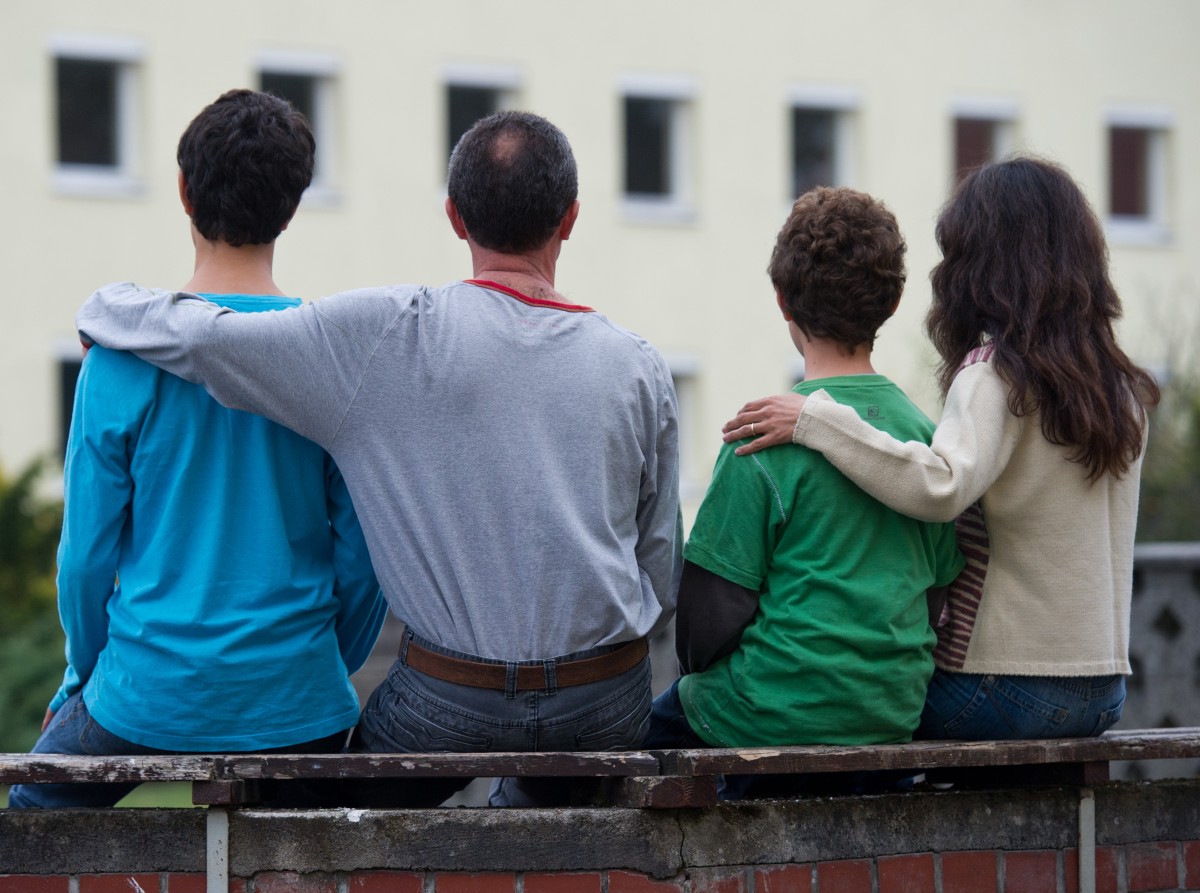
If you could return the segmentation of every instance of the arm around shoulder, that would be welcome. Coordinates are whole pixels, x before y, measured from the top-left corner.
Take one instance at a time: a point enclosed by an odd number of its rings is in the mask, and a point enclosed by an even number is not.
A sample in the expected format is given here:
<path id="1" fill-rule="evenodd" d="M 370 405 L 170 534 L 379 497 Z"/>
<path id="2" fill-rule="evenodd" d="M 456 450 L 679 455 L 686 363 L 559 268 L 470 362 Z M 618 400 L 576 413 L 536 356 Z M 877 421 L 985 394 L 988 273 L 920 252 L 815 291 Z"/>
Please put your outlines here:
<path id="1" fill-rule="evenodd" d="M 88 299 L 76 317 L 82 339 L 129 352 L 189 381 L 200 383 L 222 405 L 263 415 L 325 446 L 332 440 L 377 346 L 403 306 L 389 290 L 355 293 L 330 297 L 317 304 L 269 312 L 239 313 L 188 294 L 146 289 L 126 282 L 101 288 Z"/>
<path id="2" fill-rule="evenodd" d="M 1007 466 L 1019 437 L 1021 421 L 1008 410 L 1008 387 L 989 364 L 979 363 L 960 371 L 948 393 L 942 417 L 930 444 L 914 441 L 903 442 L 865 422 L 852 407 L 839 404 L 824 395 L 815 394 L 806 402 L 794 432 L 794 442 L 821 451 L 840 471 L 874 497 L 899 512 L 924 521 L 951 521 L 986 492 Z"/>

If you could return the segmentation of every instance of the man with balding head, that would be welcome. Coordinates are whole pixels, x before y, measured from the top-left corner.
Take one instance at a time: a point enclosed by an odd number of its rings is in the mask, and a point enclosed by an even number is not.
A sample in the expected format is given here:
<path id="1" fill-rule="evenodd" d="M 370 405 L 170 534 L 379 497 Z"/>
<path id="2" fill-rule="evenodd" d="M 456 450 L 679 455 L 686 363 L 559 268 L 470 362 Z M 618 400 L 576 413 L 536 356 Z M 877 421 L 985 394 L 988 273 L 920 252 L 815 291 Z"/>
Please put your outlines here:
<path id="1" fill-rule="evenodd" d="M 672 617 L 680 564 L 676 401 L 668 367 L 650 343 L 555 291 L 556 262 L 579 214 L 575 162 L 565 136 L 545 119 L 523 112 L 501 112 L 483 119 L 464 135 L 451 155 L 446 210 L 453 231 L 471 250 L 472 277 L 441 287 L 402 285 L 345 292 L 305 307 L 268 314 L 237 314 L 192 296 L 114 284 L 93 295 L 77 317 L 81 334 L 106 346 L 126 349 L 206 388 L 224 404 L 265 415 L 322 445 L 335 458 L 350 488 L 385 595 L 406 628 L 398 659 L 363 711 L 352 748 L 381 752 L 600 750 L 640 746 L 650 709 L 650 671 L 645 642 Z M 425 780 L 391 788 L 386 800 L 419 806 L 439 802 L 465 781 Z M 518 786 L 508 780 L 493 791 L 493 803 L 553 803 L 562 792 L 549 782 Z"/>

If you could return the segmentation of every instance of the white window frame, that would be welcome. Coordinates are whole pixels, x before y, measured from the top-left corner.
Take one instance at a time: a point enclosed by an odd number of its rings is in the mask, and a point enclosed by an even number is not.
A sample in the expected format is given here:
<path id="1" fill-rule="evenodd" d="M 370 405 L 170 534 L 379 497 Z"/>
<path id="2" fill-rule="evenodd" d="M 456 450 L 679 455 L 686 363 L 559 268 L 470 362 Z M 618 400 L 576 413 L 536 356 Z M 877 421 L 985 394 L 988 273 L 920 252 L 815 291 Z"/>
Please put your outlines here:
<path id="1" fill-rule="evenodd" d="M 51 36 L 48 48 L 54 65 L 60 59 L 76 59 L 111 63 L 117 68 L 117 99 L 116 104 L 117 162 L 114 166 L 62 163 L 55 158 L 52 182 L 53 190 L 66 195 L 114 198 L 137 198 L 143 195 L 144 187 L 138 172 L 140 164 L 137 124 L 140 112 L 140 82 L 139 69 L 145 55 L 144 43 L 139 39 L 74 33 L 59 33 Z M 58 136 L 55 123 L 52 145 L 57 146 Z M 56 82 L 54 88 L 54 105 L 58 102 Z"/>
<path id="2" fill-rule="evenodd" d="M 693 106 L 697 96 L 696 82 L 692 77 L 660 74 L 628 74 L 620 78 L 618 85 L 622 114 L 620 162 L 621 214 L 627 221 L 642 223 L 693 223 L 696 217 L 693 195 Z M 629 98 L 662 100 L 671 103 L 669 130 L 669 192 L 662 197 L 625 193 L 624 181 L 624 101 Z"/>
<path id="3" fill-rule="evenodd" d="M 791 194 L 794 186 L 792 169 L 794 152 L 791 116 L 794 109 L 832 112 L 835 120 L 834 137 L 835 141 L 833 186 L 853 187 L 857 180 L 856 160 L 857 114 L 862 105 L 862 91 L 856 88 L 845 86 L 796 84 L 789 88 L 787 95 L 787 144 L 785 172 L 785 192 L 789 209 L 798 196 Z"/>
<path id="4" fill-rule="evenodd" d="M 698 391 L 701 364 L 697 356 L 689 353 L 664 353 L 664 359 L 671 374 L 678 407 L 678 440 L 680 497 L 684 499 L 690 499 L 702 497 L 707 486 L 707 481 L 702 482 L 696 466 L 697 460 L 696 440 L 699 429 L 698 413 L 701 407 Z"/>
<path id="5" fill-rule="evenodd" d="M 1136 246 L 1160 246 L 1171 242 L 1171 234 L 1168 222 L 1168 137 L 1176 122 L 1173 110 L 1161 106 L 1122 105 L 1108 107 L 1105 117 L 1105 146 L 1109 141 L 1109 130 L 1113 128 L 1130 128 L 1148 131 L 1147 210 L 1146 216 L 1105 214 L 1106 231 L 1109 241 L 1114 244 Z M 1107 197 L 1107 183 L 1111 182 L 1111 158 L 1106 158 L 1105 172 Z"/>
<path id="6" fill-rule="evenodd" d="M 993 161 L 999 161 L 1018 150 L 1017 123 L 1020 116 L 1020 108 L 1016 100 L 1002 97 L 982 96 L 963 96 L 952 100 L 950 110 L 952 126 L 959 119 L 987 120 L 993 124 Z M 956 166 L 953 126 L 951 132 L 951 144 L 952 168 Z M 951 178 L 955 176 L 958 170 L 951 169 Z"/>
<path id="7" fill-rule="evenodd" d="M 338 133 L 336 83 L 343 70 L 342 59 L 333 54 L 283 49 L 265 49 L 256 53 L 254 58 L 255 74 L 261 84 L 261 74 L 272 74 L 308 77 L 314 79 L 314 120 L 309 122 L 316 144 L 313 179 L 302 198 L 302 205 L 333 208 L 342 202 L 342 194 L 337 185 L 338 155 Z"/>
<path id="8" fill-rule="evenodd" d="M 492 90 L 497 93 L 497 110 L 509 109 L 514 107 L 523 82 L 521 71 L 516 65 L 467 62 L 452 62 L 444 65 L 441 73 L 442 91 L 442 125 L 439 132 L 444 135 L 448 129 L 446 92 L 449 87 L 466 87 Z M 447 176 L 444 163 L 442 173 L 443 179 Z M 448 148 L 446 159 L 453 147 Z"/>

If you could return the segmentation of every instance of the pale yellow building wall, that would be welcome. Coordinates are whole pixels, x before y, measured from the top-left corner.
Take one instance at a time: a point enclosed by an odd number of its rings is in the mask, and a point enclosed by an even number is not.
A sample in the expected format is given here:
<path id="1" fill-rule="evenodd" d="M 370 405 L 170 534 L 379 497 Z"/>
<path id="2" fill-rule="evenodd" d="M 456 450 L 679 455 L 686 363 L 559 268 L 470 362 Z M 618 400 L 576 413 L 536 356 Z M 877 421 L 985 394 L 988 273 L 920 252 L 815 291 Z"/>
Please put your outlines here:
<path id="1" fill-rule="evenodd" d="M 931 229 L 952 177 L 952 108 L 965 99 L 1011 104 L 1016 145 L 1067 164 L 1102 214 L 1107 202 L 1106 113 L 1116 105 L 1168 110 L 1169 242 L 1152 246 L 1112 245 L 1113 272 L 1128 310 L 1122 336 L 1140 362 L 1161 367 L 1170 343 L 1196 331 L 1200 280 L 1200 62 L 1193 45 L 1200 34 L 1200 5 L 1190 0 L 1020 0 L 992 3 L 874 0 L 833 3 L 763 2 L 495 2 L 447 0 L 436 4 L 251 0 L 183 4 L 145 0 L 58 0 L 7 5 L 0 30 L 0 79 L 5 139 L 0 142 L 0 255 L 7 278 L 0 344 L 0 464 L 10 471 L 56 442 L 56 352 L 73 341 L 73 311 L 94 286 L 120 278 L 168 288 L 188 278 L 192 251 L 175 190 L 174 146 L 188 119 L 226 88 L 257 85 L 256 57 L 271 50 L 313 53 L 334 61 L 337 130 L 331 146 L 336 202 L 307 201 L 277 248 L 278 282 L 307 299 L 349 287 L 397 281 L 445 281 L 467 275 L 467 254 L 444 221 L 444 76 L 449 66 L 492 65 L 517 74 L 514 104 L 544 114 L 564 129 L 576 149 L 581 175 L 582 218 L 564 252 L 558 283 L 564 293 L 646 336 L 670 356 L 695 365 L 688 398 L 688 474 L 693 506 L 719 446 L 719 426 L 745 399 L 786 387 L 796 360 L 763 269 L 788 205 L 789 97 L 795 89 L 836 89 L 856 96 L 851 184 L 878 195 L 894 209 L 909 240 L 909 284 L 903 304 L 878 341 L 877 364 L 937 417 L 931 352 L 921 330 L 936 253 Z M 137 39 L 142 43 L 137 141 L 141 196 L 115 199 L 65 196 L 54 189 L 52 40 L 61 33 Z M 690 85 L 691 221 L 680 223 L 635 222 L 625 216 L 621 194 L 621 87 L 630 77 L 680 79 Z"/>

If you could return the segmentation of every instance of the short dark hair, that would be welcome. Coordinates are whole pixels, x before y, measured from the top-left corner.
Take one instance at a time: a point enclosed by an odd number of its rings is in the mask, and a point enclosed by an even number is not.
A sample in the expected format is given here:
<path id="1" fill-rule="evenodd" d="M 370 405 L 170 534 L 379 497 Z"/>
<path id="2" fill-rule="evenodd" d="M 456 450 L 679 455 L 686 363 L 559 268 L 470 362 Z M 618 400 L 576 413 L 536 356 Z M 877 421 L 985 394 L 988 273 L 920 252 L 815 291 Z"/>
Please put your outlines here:
<path id="1" fill-rule="evenodd" d="M 482 247 L 503 252 L 530 250 L 546 245 L 578 195 L 577 169 L 572 151 L 564 134 L 546 119 L 528 112 L 500 111 L 481 119 L 458 140 L 449 160 L 448 195 L 454 203 L 471 238 Z"/>
<path id="2" fill-rule="evenodd" d="M 866 194 L 847 188 L 818 187 L 799 196 L 780 232 L 767 271 L 797 326 L 809 337 L 828 339 L 853 349 L 862 344 L 872 347 L 878 330 L 893 313 L 906 281 L 904 258 L 906 246 L 894 216 L 884 204 Z"/>
<path id="3" fill-rule="evenodd" d="M 265 93 L 238 88 L 225 93 L 198 114 L 183 133 L 177 149 L 177 161 L 182 172 L 195 226 L 205 239 L 239 246 L 274 242 L 293 215 L 313 176 L 315 141 L 306 118 L 284 99 Z"/>

